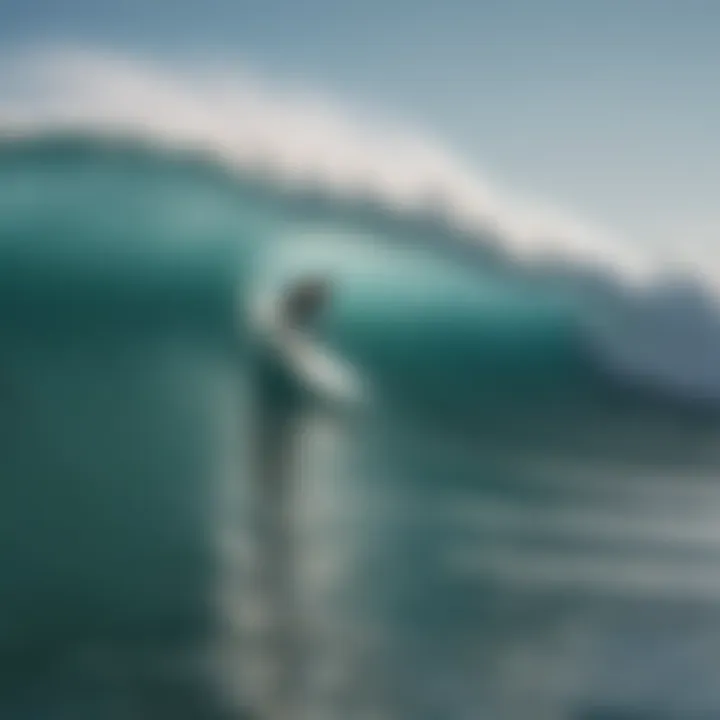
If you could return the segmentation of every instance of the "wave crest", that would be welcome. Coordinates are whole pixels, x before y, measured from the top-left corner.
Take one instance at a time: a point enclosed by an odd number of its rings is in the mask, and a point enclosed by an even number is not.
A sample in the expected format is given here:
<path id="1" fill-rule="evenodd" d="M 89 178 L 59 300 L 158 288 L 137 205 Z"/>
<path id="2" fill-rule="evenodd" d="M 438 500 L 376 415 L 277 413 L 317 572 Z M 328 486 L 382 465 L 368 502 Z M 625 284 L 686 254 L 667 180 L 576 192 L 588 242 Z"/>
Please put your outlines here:
<path id="1" fill-rule="evenodd" d="M 441 145 L 404 128 L 399 130 L 372 118 L 352 119 L 327 99 L 309 91 L 290 88 L 245 72 L 211 69 L 179 70 L 117 53 L 67 48 L 45 48 L 6 58 L 0 80 L 4 100 L 0 101 L 0 127 L 6 137 L 71 130 L 113 135 L 130 133 L 151 139 L 159 147 L 202 149 L 221 164 L 269 178 L 278 188 L 317 189 L 332 199 L 362 199 L 400 216 L 432 216 L 467 239 L 488 243 L 491 237 L 503 253 L 515 258 L 530 258 L 539 262 L 570 263 L 604 268 L 612 274 L 636 280 L 655 276 L 669 265 L 630 244 L 596 231 L 560 212 L 527 201 L 519 202 L 500 192 Z"/>

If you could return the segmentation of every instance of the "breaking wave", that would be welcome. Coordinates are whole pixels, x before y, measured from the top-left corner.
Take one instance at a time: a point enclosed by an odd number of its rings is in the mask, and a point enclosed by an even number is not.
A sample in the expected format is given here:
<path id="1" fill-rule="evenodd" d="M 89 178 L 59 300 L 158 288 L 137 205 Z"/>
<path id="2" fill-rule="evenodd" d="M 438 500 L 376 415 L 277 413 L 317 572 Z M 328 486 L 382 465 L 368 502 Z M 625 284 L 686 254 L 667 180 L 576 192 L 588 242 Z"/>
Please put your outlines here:
<path id="1" fill-rule="evenodd" d="M 606 370 L 694 399 L 720 399 L 720 330 L 715 304 L 716 284 L 710 263 L 664 258 L 594 230 L 558 212 L 509 199 L 437 143 L 373 119 L 350 119 L 325 99 L 302 88 L 282 86 L 249 74 L 205 69 L 178 70 L 112 53 L 56 48 L 7 57 L 0 80 L 0 229 L 5 237 L 36 233 L 43 226 L 47 235 L 100 238 L 101 257 L 161 239 L 172 244 L 175 270 L 193 240 L 212 238 L 256 251 L 286 237 L 307 251 L 314 244 L 328 271 L 364 266 L 376 289 L 384 272 L 390 285 L 411 285 L 420 278 L 417 259 L 407 260 L 407 253 L 421 251 L 445 268 L 446 291 L 481 308 L 463 333 L 478 335 L 484 345 L 501 343 L 509 336 L 528 339 L 542 327 L 582 334 L 582 344 Z M 428 287 L 438 287 L 438 272 L 424 276 Z M 69 178 L 56 168 L 85 168 Z M 197 260 L 186 254 L 188 277 Z M 47 264 L 60 262 L 51 251 Z M 105 261 L 91 262 L 94 272 Z"/>

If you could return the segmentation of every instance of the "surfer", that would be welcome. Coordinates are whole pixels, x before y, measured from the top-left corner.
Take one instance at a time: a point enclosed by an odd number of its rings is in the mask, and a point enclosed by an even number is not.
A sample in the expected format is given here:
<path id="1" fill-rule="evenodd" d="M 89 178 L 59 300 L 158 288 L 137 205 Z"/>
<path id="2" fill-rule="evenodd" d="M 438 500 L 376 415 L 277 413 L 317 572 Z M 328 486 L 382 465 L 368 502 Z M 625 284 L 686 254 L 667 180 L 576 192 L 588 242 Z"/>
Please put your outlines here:
<path id="1" fill-rule="evenodd" d="M 270 619 L 261 654 L 272 669 L 264 687 L 258 688 L 260 705 L 270 720 L 287 720 L 297 715 L 300 702 L 302 655 L 296 579 L 294 506 L 296 489 L 293 470 L 298 449 L 300 418 L 304 405 L 303 398 L 307 389 L 298 373 L 297 342 L 314 323 L 328 303 L 329 286 L 323 279 L 309 278 L 294 284 L 288 291 L 261 307 L 262 312 L 255 317 L 261 336 L 254 362 L 255 426 L 257 430 L 255 446 L 255 520 L 259 544 L 256 586 Z"/>

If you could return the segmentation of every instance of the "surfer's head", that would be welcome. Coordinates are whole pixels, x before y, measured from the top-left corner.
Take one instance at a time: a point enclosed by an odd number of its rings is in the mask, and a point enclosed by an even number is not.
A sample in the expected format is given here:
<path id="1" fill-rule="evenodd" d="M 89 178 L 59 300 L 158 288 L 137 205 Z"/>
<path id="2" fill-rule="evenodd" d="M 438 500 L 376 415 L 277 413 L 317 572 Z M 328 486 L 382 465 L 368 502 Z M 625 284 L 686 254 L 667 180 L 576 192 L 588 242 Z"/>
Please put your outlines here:
<path id="1" fill-rule="evenodd" d="M 293 284 L 284 294 L 282 305 L 284 320 L 286 324 L 295 328 L 305 328 L 316 320 L 327 306 L 330 300 L 330 286 L 328 281 L 323 278 L 314 277 L 305 279 Z"/>

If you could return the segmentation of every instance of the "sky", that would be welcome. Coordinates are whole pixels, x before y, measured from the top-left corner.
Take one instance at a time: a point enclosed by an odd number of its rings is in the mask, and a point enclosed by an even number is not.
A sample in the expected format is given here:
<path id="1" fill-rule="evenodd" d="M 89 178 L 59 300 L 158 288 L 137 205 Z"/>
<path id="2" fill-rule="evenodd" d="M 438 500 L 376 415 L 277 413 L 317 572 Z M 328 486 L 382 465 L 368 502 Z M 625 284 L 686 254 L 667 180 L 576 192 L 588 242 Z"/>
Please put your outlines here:
<path id="1" fill-rule="evenodd" d="M 372 109 L 443 139 L 461 156 L 503 185 L 568 209 L 579 217 L 642 242 L 671 247 L 691 243 L 712 251 L 720 237 L 720 208 L 717 201 L 720 173 L 720 2 L 705 0 L 351 0 L 0 0 L 0 50 L 46 43 L 68 43 L 142 52 L 175 62 L 213 61 L 248 65 L 279 79 L 299 79 L 343 101 Z"/>

